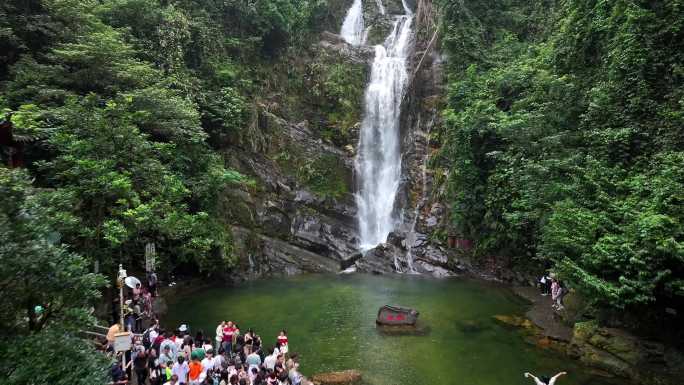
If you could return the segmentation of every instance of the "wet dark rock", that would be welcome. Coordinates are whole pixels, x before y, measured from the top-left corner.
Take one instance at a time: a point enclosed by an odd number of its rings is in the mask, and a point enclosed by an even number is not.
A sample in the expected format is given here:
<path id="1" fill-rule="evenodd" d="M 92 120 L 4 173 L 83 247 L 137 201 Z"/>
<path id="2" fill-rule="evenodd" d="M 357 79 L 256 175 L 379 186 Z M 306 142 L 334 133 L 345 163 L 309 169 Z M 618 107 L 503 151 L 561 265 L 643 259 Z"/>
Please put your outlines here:
<path id="1" fill-rule="evenodd" d="M 417 233 L 413 235 L 415 239 L 411 247 L 415 248 L 419 248 L 422 246 L 427 244 L 427 235 L 418 233 Z"/>
<path id="2" fill-rule="evenodd" d="M 438 217 L 443 215 L 445 210 L 443 205 L 439 203 L 435 203 L 431 206 L 430 213 L 430 214 Z"/>
<path id="3" fill-rule="evenodd" d="M 341 260 L 345 256 L 353 253 L 356 249 L 355 245 L 356 241 L 356 232 L 352 229 L 334 219 L 327 216 L 319 212 L 315 215 L 301 213 L 296 216 L 292 224 L 291 232 L 294 243 L 302 246 L 308 249 L 337 260 Z"/>
<path id="4" fill-rule="evenodd" d="M 339 271 L 339 262 L 320 254 L 315 253 L 282 240 L 274 238 L 240 227 L 232 227 L 236 253 L 242 256 L 241 263 L 238 268 L 244 272 L 241 278 L 246 279 L 255 279 L 268 276 L 293 275 L 308 272 L 316 273 L 335 272 Z"/>
<path id="5" fill-rule="evenodd" d="M 311 205 L 315 203 L 316 203 L 316 197 L 310 192 L 306 190 L 298 190 L 297 192 L 296 190 L 294 201 L 298 203 L 302 203 L 306 205 Z"/>
<path id="6" fill-rule="evenodd" d="M 363 253 L 363 256 L 354 263 L 358 272 L 364 272 L 380 274 L 395 272 L 394 263 L 394 257 L 397 251 L 395 246 L 387 243 L 383 243 Z"/>
<path id="7" fill-rule="evenodd" d="M 417 260 L 419 261 L 415 261 L 413 265 L 417 272 L 424 274 L 429 274 L 436 278 L 445 278 L 454 276 L 455 274 L 454 272 L 450 271 L 443 267 L 437 265 L 433 265 L 422 260 Z"/>
<path id="8" fill-rule="evenodd" d="M 444 250 L 440 248 L 436 247 L 432 245 L 429 245 L 424 249 L 425 251 L 421 259 L 429 263 L 440 266 L 445 267 L 448 262 L 448 257 Z"/>
<path id="9" fill-rule="evenodd" d="M 287 237 L 290 231 L 291 221 L 289 217 L 280 207 L 277 203 L 271 201 L 267 201 L 258 207 L 257 212 L 258 224 L 267 231 L 264 232 L 277 237 Z"/>
<path id="10" fill-rule="evenodd" d="M 325 31 L 321 33 L 321 41 L 337 45 L 338 44 L 346 44 L 346 43 L 343 37 L 338 34 L 333 33 L 328 31 Z"/>
<path id="11" fill-rule="evenodd" d="M 429 326 L 425 325 L 419 321 L 416 325 L 401 325 L 397 326 L 379 325 L 376 326 L 376 329 L 379 334 L 387 336 L 427 336 L 431 333 L 431 329 Z"/>
<path id="12" fill-rule="evenodd" d="M 353 266 L 354 266 L 355 262 L 362 258 L 364 254 L 360 251 L 356 252 L 343 257 L 340 262 L 340 266 L 341 270 L 345 270 Z M 353 270 L 356 271 L 356 269 Z"/>
<path id="13" fill-rule="evenodd" d="M 387 243 L 392 244 L 392 245 L 401 248 L 405 248 L 404 241 L 406 237 L 405 234 L 403 234 L 397 231 L 393 231 L 388 234 L 387 239 Z"/>

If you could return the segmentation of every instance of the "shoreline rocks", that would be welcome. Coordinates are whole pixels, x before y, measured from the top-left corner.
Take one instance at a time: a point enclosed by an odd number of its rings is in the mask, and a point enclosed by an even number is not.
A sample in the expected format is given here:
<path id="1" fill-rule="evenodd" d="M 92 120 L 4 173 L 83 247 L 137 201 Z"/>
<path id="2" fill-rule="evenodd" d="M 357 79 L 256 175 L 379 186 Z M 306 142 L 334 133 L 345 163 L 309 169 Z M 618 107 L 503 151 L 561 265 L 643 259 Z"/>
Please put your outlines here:
<path id="1" fill-rule="evenodd" d="M 684 373 L 684 360 L 681 353 L 658 342 L 636 336 L 622 329 L 602 327 L 594 320 L 574 323 L 573 328 L 564 324 L 560 314 L 550 311 L 550 298 L 540 296 L 536 289 L 527 287 L 514 287 L 516 294 L 532 303 L 530 309 L 524 317 L 507 315 L 498 315 L 494 317 L 500 323 L 523 330 L 528 334 L 526 340 L 540 348 L 555 350 L 572 358 L 608 377 L 616 377 L 625 378 L 636 384 L 651 385 L 674 385 L 678 383 L 675 379 L 681 378 Z"/>
<path id="2" fill-rule="evenodd" d="M 356 370 L 345 370 L 336 372 L 320 373 L 315 375 L 310 378 L 311 382 L 315 385 L 360 385 L 362 377 L 360 371 Z"/>

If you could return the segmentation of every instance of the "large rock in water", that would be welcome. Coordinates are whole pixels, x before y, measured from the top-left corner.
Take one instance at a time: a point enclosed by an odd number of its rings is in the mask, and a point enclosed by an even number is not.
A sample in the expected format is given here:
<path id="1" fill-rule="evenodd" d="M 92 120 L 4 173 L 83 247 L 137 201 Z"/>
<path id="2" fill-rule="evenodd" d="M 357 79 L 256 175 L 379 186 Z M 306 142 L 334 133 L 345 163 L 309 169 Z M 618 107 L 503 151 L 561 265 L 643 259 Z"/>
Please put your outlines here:
<path id="1" fill-rule="evenodd" d="M 315 385 L 357 385 L 361 383 L 361 372 L 357 370 L 346 370 L 344 371 L 332 372 L 317 374 L 312 377 L 311 380 Z"/>

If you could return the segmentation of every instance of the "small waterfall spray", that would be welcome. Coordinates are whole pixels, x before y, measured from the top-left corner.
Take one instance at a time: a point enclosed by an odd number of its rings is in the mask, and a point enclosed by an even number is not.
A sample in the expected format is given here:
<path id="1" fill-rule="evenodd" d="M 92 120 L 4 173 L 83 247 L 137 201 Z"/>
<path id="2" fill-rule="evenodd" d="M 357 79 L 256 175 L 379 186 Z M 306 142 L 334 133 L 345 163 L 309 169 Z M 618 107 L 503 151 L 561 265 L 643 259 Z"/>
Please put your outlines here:
<path id="1" fill-rule="evenodd" d="M 355 0 L 347 13 L 342 26 L 340 34 L 344 40 L 353 45 L 359 45 L 363 44 L 364 38 L 364 22 L 363 15 L 362 0 Z"/>
<path id="2" fill-rule="evenodd" d="M 412 26 L 413 13 L 403 1 L 406 14 L 395 18 L 391 32 L 387 37 L 383 45 L 375 45 L 375 56 L 371 70 L 371 77 L 365 93 L 365 101 L 364 118 L 362 123 L 356 167 L 359 178 L 359 190 L 356 195 L 360 233 L 360 249 L 367 250 L 386 241 L 387 236 L 396 226 L 397 222 L 393 214 L 401 173 L 401 158 L 399 134 L 399 120 L 401 103 L 409 77 L 407 69 L 407 58 L 411 51 L 413 40 Z M 356 0 L 348 14 L 348 18 L 356 4 Z"/>
<path id="3" fill-rule="evenodd" d="M 376 4 L 381 15 L 385 15 L 386 13 L 385 7 L 384 6 L 382 2 L 382 0 L 376 0 Z"/>

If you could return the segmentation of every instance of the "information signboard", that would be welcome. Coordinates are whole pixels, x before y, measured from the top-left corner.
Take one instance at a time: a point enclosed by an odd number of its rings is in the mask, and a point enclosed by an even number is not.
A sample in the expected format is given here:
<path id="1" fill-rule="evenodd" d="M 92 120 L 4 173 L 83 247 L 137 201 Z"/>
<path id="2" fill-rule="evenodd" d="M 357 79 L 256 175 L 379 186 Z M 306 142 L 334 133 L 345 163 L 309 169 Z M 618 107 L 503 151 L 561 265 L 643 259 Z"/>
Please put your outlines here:
<path id="1" fill-rule="evenodd" d="M 130 350 L 132 342 L 131 337 L 131 332 L 123 332 L 115 334 L 114 347 L 115 352 L 121 352 Z"/>

